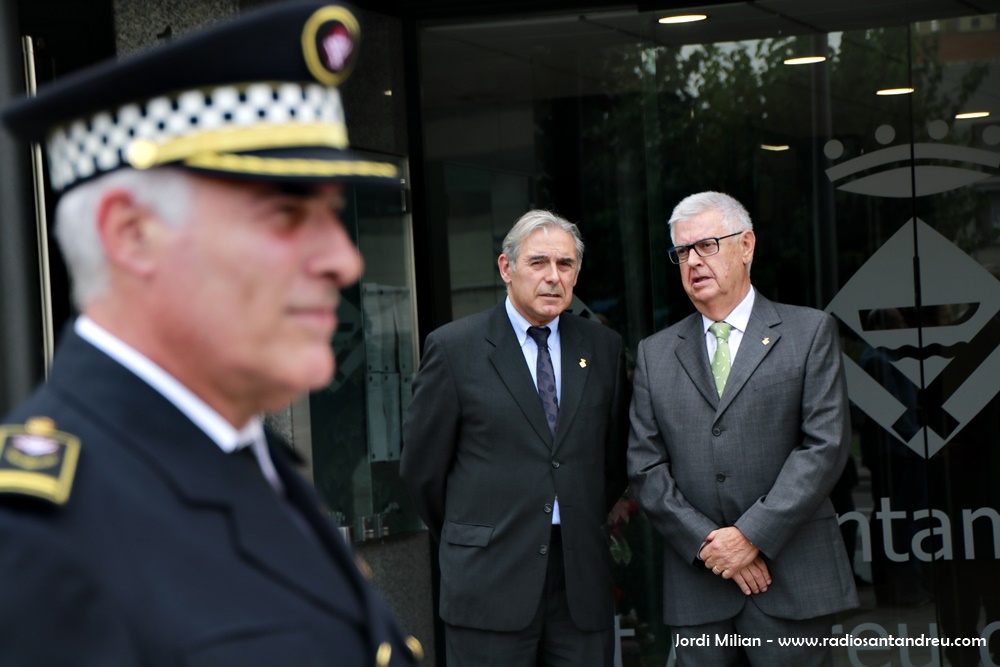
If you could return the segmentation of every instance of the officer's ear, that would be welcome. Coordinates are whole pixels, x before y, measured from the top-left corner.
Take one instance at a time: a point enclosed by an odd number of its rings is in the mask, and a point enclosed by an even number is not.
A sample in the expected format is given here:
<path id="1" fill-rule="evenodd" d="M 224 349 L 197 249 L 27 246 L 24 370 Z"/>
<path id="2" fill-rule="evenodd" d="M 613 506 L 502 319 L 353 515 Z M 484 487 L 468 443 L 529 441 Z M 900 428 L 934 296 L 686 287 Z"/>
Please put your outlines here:
<path id="1" fill-rule="evenodd" d="M 755 249 L 755 236 L 753 230 L 746 230 L 739 239 L 742 262 L 745 266 L 749 266 L 752 262 Z"/>
<path id="2" fill-rule="evenodd" d="M 97 207 L 96 221 L 99 238 L 110 267 L 138 277 L 146 277 L 154 273 L 157 248 L 164 232 L 164 224 L 155 213 L 138 203 L 130 191 L 118 188 L 108 189 L 101 197 Z"/>
<path id="3" fill-rule="evenodd" d="M 504 282 L 508 285 L 512 280 L 512 273 L 514 268 L 505 253 L 498 256 L 498 266 L 500 274 Z"/>

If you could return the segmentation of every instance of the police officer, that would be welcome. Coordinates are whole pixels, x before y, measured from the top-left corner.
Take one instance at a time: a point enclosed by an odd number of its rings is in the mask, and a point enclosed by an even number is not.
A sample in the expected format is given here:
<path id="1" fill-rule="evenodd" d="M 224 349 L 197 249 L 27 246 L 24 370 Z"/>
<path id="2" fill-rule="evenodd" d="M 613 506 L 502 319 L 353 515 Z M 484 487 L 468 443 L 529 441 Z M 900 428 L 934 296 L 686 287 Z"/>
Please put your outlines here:
<path id="1" fill-rule="evenodd" d="M 3 119 L 16 136 L 45 144 L 52 187 L 60 193 L 55 230 L 68 267 L 79 316 L 63 334 L 47 382 L 0 425 L 0 664 L 21 666 L 162 665 L 230 666 L 409 665 L 421 657 L 420 644 L 404 635 L 384 603 L 359 573 L 347 546 L 322 516 L 310 487 L 292 469 L 286 449 L 263 430 L 261 415 L 329 382 L 336 366 L 331 347 L 340 290 L 359 279 L 363 262 L 341 222 L 345 182 L 400 183 L 394 166 L 351 155 L 337 87 L 354 63 L 360 31 L 355 17 L 343 6 L 283 3 L 120 62 L 107 63 L 61 81 L 5 109 Z"/>

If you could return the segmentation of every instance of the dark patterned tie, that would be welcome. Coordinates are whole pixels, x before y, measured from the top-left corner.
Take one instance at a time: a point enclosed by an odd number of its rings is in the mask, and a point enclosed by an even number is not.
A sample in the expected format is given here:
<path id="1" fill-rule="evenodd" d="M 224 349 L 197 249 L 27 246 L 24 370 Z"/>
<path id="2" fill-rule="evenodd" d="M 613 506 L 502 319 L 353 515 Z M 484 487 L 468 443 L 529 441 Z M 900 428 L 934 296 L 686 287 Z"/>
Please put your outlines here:
<path id="1" fill-rule="evenodd" d="M 536 342 L 538 350 L 536 365 L 536 372 L 537 390 L 541 399 L 547 422 L 551 433 L 554 437 L 556 429 L 558 414 L 558 400 L 555 381 L 554 369 L 547 342 L 551 330 L 547 327 L 529 327 L 528 332 L 529 336 Z"/>

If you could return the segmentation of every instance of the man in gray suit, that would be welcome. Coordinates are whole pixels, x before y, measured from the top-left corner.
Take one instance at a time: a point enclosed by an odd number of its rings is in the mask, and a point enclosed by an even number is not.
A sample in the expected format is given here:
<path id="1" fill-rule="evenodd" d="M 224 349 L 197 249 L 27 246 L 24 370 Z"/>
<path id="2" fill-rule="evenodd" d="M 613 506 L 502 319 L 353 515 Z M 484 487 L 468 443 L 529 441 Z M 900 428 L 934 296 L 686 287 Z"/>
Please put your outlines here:
<path id="1" fill-rule="evenodd" d="M 746 665 L 832 665 L 830 648 L 779 646 L 778 637 L 828 637 L 832 613 L 857 606 L 857 595 L 829 494 L 845 464 L 850 436 L 848 402 L 836 327 L 832 318 L 816 310 L 773 303 L 754 290 L 749 278 L 756 240 L 749 215 L 740 203 L 724 193 L 704 192 L 682 200 L 671 214 L 671 260 L 680 266 L 683 285 L 698 312 L 640 343 L 635 373 L 628 458 L 632 494 L 664 539 L 664 618 L 674 631 L 678 664 L 699 667 Z"/>
<path id="2" fill-rule="evenodd" d="M 583 245 L 576 225 L 546 211 L 530 211 L 517 222 L 507 236 L 497 263 L 508 292 L 504 304 L 444 326 L 427 336 L 423 360 L 405 420 L 401 473 L 419 512 L 440 547 L 440 615 L 446 624 L 446 652 L 449 667 L 610 666 L 613 659 L 613 587 L 607 513 L 624 489 L 628 395 L 622 338 L 609 328 L 566 312 L 581 268 Z"/>

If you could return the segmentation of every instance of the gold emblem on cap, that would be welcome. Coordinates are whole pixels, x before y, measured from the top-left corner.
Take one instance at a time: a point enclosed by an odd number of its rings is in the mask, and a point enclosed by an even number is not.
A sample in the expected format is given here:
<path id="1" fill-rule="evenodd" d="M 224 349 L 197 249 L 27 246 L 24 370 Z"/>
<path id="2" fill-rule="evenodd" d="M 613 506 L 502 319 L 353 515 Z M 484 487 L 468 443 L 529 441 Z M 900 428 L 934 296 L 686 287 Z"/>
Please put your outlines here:
<path id="1" fill-rule="evenodd" d="M 310 73 L 321 83 L 332 86 L 338 85 L 347 78 L 353 68 L 360 39 L 360 25 L 352 13 L 343 7 L 328 6 L 319 9 L 310 17 L 303 28 L 302 39 L 303 54 Z M 349 55 L 342 69 L 338 71 L 333 71 L 325 66 L 317 47 L 317 38 L 320 28 L 330 22 L 337 22 L 343 25 L 348 31 L 353 41 L 354 54 Z"/>

